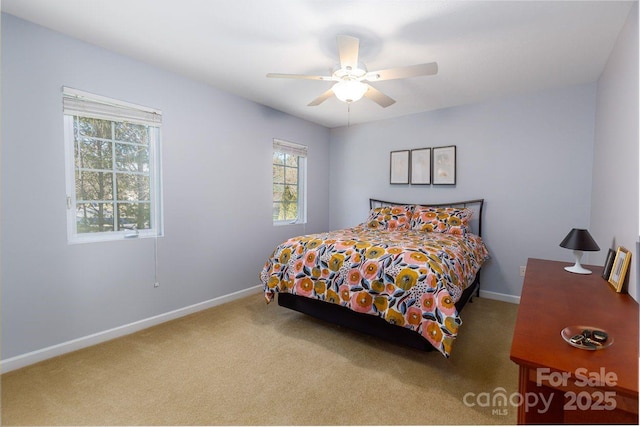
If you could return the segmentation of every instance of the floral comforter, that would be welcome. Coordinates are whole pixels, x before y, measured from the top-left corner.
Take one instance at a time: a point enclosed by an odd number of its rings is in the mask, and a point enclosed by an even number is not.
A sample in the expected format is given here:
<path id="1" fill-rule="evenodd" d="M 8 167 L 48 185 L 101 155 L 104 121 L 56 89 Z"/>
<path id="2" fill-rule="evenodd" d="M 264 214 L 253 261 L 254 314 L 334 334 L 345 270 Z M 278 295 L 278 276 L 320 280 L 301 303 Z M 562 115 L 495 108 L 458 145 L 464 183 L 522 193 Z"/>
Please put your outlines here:
<path id="1" fill-rule="evenodd" d="M 276 292 L 286 292 L 345 306 L 354 311 L 378 316 L 390 323 L 403 326 L 419 333 L 448 358 L 461 321 L 454 304 L 460 297 L 463 290 L 471 284 L 484 261 L 489 258 L 487 249 L 479 236 L 469 233 L 462 235 L 412 230 L 377 230 L 361 225 L 353 228 L 291 238 L 278 246 L 266 262 L 260 276 L 268 303 L 272 301 Z"/>

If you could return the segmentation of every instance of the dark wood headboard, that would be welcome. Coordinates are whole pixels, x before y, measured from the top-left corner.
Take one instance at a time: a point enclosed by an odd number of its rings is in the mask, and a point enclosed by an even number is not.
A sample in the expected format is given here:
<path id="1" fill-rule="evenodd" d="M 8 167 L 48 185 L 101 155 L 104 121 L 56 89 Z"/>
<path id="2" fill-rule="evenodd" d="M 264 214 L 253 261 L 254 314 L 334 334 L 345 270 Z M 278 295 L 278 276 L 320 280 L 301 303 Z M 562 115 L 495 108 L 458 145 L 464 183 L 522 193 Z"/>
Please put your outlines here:
<path id="1" fill-rule="evenodd" d="M 474 214 L 470 222 L 471 231 L 480 236 L 482 235 L 482 218 L 484 199 L 476 199 L 463 201 L 444 203 L 404 203 L 385 201 L 377 199 L 370 199 L 370 209 L 379 207 L 397 205 L 414 205 L 440 207 L 448 207 L 469 208 L 474 210 Z"/>

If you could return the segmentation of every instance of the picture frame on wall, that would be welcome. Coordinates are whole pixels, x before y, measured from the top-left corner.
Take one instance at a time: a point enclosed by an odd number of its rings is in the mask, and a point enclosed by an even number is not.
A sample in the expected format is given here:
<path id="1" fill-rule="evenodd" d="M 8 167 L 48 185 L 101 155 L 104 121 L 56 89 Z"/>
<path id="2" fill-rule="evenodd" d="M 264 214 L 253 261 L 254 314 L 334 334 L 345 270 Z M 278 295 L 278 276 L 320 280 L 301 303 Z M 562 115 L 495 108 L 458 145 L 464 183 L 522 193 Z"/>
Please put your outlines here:
<path id="1" fill-rule="evenodd" d="M 434 185 L 456 185 L 456 145 L 437 147 L 432 148 L 432 181 Z"/>
<path id="2" fill-rule="evenodd" d="M 631 254 L 628 250 L 621 246 L 618 246 L 615 257 L 610 276 L 608 281 L 613 288 L 619 293 L 623 290 L 622 289 L 627 270 L 628 270 L 630 262 Z"/>
<path id="3" fill-rule="evenodd" d="M 410 168 L 410 150 L 390 151 L 390 184 L 409 184 Z"/>
<path id="4" fill-rule="evenodd" d="M 606 257 L 603 271 L 602 276 L 602 278 L 608 281 L 611 274 L 612 269 L 615 258 L 616 253 L 611 247 L 608 251 L 607 257 Z"/>
<path id="5" fill-rule="evenodd" d="M 410 183 L 416 185 L 427 185 L 431 184 L 431 148 L 411 149 L 410 158 L 411 162 L 410 171 Z"/>

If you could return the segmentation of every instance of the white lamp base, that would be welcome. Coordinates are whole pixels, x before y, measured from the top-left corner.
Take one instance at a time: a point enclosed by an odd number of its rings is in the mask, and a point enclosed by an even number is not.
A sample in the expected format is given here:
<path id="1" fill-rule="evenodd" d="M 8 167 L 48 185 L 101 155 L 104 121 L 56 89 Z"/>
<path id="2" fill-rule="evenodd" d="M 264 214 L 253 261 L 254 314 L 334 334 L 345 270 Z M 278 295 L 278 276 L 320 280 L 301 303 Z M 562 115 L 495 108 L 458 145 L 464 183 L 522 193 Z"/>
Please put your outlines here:
<path id="1" fill-rule="evenodd" d="M 582 251 L 577 250 L 573 250 L 576 261 L 574 265 L 565 267 L 565 270 L 573 273 L 580 274 L 592 274 L 592 271 L 587 269 L 583 268 L 580 263 L 580 260 L 582 256 Z"/>
<path id="2" fill-rule="evenodd" d="M 592 274 L 592 271 L 589 270 L 584 268 L 579 264 L 574 264 L 576 265 L 565 267 L 565 270 L 573 273 L 582 274 Z"/>

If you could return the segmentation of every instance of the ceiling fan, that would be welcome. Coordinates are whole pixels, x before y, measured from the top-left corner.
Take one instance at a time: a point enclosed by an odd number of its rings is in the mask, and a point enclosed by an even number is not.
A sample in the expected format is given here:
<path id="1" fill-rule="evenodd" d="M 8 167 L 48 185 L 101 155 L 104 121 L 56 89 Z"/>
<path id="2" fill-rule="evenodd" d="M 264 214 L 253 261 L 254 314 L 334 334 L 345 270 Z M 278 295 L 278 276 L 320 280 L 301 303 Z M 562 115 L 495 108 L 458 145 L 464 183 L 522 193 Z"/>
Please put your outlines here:
<path id="1" fill-rule="evenodd" d="M 365 96 L 385 108 L 395 103 L 394 99 L 384 94 L 366 82 L 371 82 L 430 75 L 435 75 L 439 68 L 435 62 L 368 72 L 363 64 L 358 63 L 359 45 L 359 38 L 345 35 L 338 35 L 337 39 L 340 67 L 334 71 L 331 76 L 271 73 L 266 74 L 270 78 L 285 78 L 319 80 L 336 82 L 331 88 L 309 103 L 308 106 L 317 106 L 335 94 L 337 98 L 344 102 L 354 102 Z"/>

